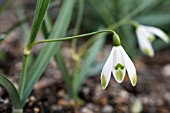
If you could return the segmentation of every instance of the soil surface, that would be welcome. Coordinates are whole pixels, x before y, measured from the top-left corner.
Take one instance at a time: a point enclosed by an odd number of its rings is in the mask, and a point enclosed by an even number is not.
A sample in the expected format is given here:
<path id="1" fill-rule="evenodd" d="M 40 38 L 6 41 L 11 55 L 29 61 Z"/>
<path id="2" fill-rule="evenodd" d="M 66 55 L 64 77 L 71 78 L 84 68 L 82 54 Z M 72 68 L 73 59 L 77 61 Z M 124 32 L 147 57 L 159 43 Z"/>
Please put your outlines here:
<path id="1" fill-rule="evenodd" d="M 167 49 L 156 52 L 155 57 L 151 58 L 146 57 L 142 58 L 138 58 L 134 61 L 136 66 L 137 70 L 138 81 L 136 86 L 134 87 L 131 85 L 127 75 L 126 75 L 125 79 L 122 84 L 118 84 L 113 77 L 109 83 L 109 85 L 106 90 L 102 90 L 100 83 L 100 74 L 88 78 L 85 82 L 79 94 L 80 98 L 85 102 L 82 106 L 77 106 L 74 101 L 70 99 L 67 95 L 66 88 L 56 63 L 52 60 L 43 74 L 43 75 L 36 85 L 28 100 L 24 109 L 24 113 L 170 113 L 170 87 L 169 83 L 170 79 L 170 49 Z M 5 40 L 1 42 L 0 47 L 0 72 L 6 75 L 13 83 L 17 84 L 19 79 L 19 74 L 21 69 L 22 63 L 23 41 L 20 28 L 9 34 Z M 0 31 L 2 32 L 14 23 L 17 19 L 15 13 L 12 13 L 13 7 L 9 6 L 7 10 L 0 15 Z M 6 91 L 3 87 L 0 87 L 0 113 L 11 113 L 12 106 L 10 100 Z M 72 68 L 70 63 L 71 59 L 70 46 L 69 42 L 65 42 L 62 47 L 63 54 L 70 69 Z M 36 57 L 41 47 L 41 46 L 34 47 L 33 53 Z M 26 0 L 23 4 L 34 4 Z M 101 51 L 100 55 L 105 53 L 105 51 Z M 41 38 L 41 32 L 38 37 Z M 7 22 L 6 18 L 10 18 Z M 107 49 L 104 50 L 108 51 Z"/>

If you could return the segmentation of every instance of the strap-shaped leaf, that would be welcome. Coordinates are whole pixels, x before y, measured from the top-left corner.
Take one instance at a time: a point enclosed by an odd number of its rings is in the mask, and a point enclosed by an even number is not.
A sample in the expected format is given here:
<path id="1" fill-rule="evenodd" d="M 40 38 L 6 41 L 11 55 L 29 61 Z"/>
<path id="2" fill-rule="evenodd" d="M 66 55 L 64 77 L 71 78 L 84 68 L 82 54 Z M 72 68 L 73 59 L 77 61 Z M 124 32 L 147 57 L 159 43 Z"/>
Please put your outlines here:
<path id="1" fill-rule="evenodd" d="M 89 0 L 87 1 L 91 4 L 101 17 L 105 23 L 106 25 L 110 25 L 110 24 L 114 23 L 114 19 L 111 12 L 113 11 L 110 11 L 106 5 L 103 5 L 102 1 L 99 2 L 98 0 Z"/>
<path id="2" fill-rule="evenodd" d="M 29 44 L 33 43 L 37 35 L 39 29 L 43 21 L 44 17 L 49 5 L 51 0 L 37 0 L 36 10 L 34 15 L 34 19 L 33 23 L 32 30 L 30 38 Z"/>
<path id="3" fill-rule="evenodd" d="M 36 8 L 34 16 L 34 19 L 31 32 L 30 38 L 28 44 L 27 42 L 27 46 L 33 43 L 34 42 L 40 27 L 42 23 L 46 12 L 50 3 L 50 0 L 37 0 L 36 4 Z M 25 89 L 26 77 L 27 70 L 28 64 L 28 56 L 25 56 L 24 54 L 23 61 L 22 69 L 21 71 L 20 78 L 18 91 L 20 95 L 21 100 L 23 100 L 23 93 Z"/>
<path id="4" fill-rule="evenodd" d="M 147 15 L 149 14 L 145 15 L 139 16 L 134 19 L 141 23 L 145 24 L 154 25 L 154 26 L 157 25 L 155 26 L 165 25 L 170 23 L 170 14 L 169 13 L 165 14 L 167 13 L 155 13 L 157 14 L 153 14 Z M 150 21 L 151 20 L 153 21 Z"/>
<path id="5" fill-rule="evenodd" d="M 62 75 L 68 91 L 69 96 L 70 94 L 71 96 L 71 78 L 69 74 L 68 69 L 67 69 L 65 61 L 61 53 L 61 49 L 60 51 L 59 49 L 57 53 L 54 57 L 57 63 Z"/>
<path id="6" fill-rule="evenodd" d="M 26 85 L 24 93 L 24 101 L 23 99 L 22 104 L 24 104 L 24 103 L 31 92 L 35 84 L 40 77 L 42 73 L 45 69 L 49 63 L 51 58 L 56 54 L 56 52 L 59 48 L 60 47 L 60 43 L 50 43 L 52 44 L 48 44 L 44 47 L 39 56 L 36 60 L 33 66 L 29 70 L 28 77 L 26 83 Z M 64 36 L 71 20 L 73 10 L 74 6 L 74 4 L 76 0 L 65 0 L 63 4 L 59 14 L 57 20 L 51 33 L 49 37 L 49 39 L 60 37 Z"/>
<path id="7" fill-rule="evenodd" d="M 0 74 L 0 83 L 7 91 L 9 95 L 13 105 L 15 109 L 19 109 L 20 108 L 19 104 L 20 106 L 20 99 L 17 89 L 15 87 L 4 75 Z"/>
<path id="8" fill-rule="evenodd" d="M 48 37 L 52 29 L 52 24 L 51 19 L 48 13 L 49 12 L 47 12 L 44 18 L 44 20 L 42 24 L 42 28 L 41 26 L 43 34 L 46 40 L 47 38 L 48 40 Z"/>
<path id="9" fill-rule="evenodd" d="M 67 90 L 69 95 L 71 95 L 71 87 L 72 89 L 71 85 L 71 81 L 70 79 L 71 79 L 67 68 L 66 65 L 66 64 L 62 55 L 61 50 L 57 50 L 56 52 L 56 56 L 55 54 L 54 58 L 58 65 L 64 80 L 66 84 Z M 52 29 L 52 23 L 50 18 L 47 12 L 44 20 L 44 21 L 42 25 L 42 29 L 45 39 L 46 39 L 50 38 L 48 36 L 50 33 Z"/>

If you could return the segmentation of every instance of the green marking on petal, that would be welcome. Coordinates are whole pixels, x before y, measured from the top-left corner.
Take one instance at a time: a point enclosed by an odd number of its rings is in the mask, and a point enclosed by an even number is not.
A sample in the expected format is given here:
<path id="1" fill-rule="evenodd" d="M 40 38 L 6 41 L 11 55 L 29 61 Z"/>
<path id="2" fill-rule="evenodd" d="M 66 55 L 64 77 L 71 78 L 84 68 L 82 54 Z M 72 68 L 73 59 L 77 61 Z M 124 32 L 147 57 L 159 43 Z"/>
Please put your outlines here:
<path id="1" fill-rule="evenodd" d="M 103 73 L 102 76 L 102 81 L 101 79 L 102 88 L 105 89 L 106 85 L 106 79 Z"/>
<path id="2" fill-rule="evenodd" d="M 137 78 L 136 74 L 135 74 L 132 79 L 132 85 L 135 86 L 137 82 Z"/>
<path id="3" fill-rule="evenodd" d="M 144 51 L 145 54 L 149 56 L 152 56 L 152 52 L 147 48 L 145 48 Z"/>
<path id="4" fill-rule="evenodd" d="M 118 81 L 122 81 L 123 77 L 123 74 L 121 70 L 118 70 L 116 73 L 116 77 Z"/>
<path id="5" fill-rule="evenodd" d="M 153 36 L 151 36 L 147 38 L 149 42 L 153 42 L 154 39 L 155 41 L 155 37 Z"/>
<path id="6" fill-rule="evenodd" d="M 124 68 L 125 67 L 121 64 L 119 63 L 114 67 L 116 71 L 117 70 L 120 68 L 122 71 Z"/>

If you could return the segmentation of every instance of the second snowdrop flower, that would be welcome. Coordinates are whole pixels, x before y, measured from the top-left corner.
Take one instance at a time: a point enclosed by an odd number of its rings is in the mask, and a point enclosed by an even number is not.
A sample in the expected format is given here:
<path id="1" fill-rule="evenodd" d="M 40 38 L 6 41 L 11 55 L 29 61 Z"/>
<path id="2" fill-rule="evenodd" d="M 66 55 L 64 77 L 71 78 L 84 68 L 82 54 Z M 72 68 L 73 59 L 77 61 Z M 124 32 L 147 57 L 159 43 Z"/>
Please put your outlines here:
<path id="1" fill-rule="evenodd" d="M 140 48 L 143 53 L 149 56 L 153 57 L 154 55 L 154 51 L 152 46 L 151 43 L 155 38 L 154 36 L 156 36 L 163 40 L 163 41 L 167 43 L 169 42 L 169 38 L 168 37 L 162 30 L 155 27 L 140 25 L 138 26 L 137 27 L 136 32 L 139 45 Z"/>
<path id="2" fill-rule="evenodd" d="M 135 86 L 137 81 L 136 71 L 135 67 L 133 63 L 121 45 L 119 37 L 116 33 L 114 36 L 114 45 L 108 58 L 103 68 L 101 75 L 101 81 L 102 87 L 104 90 L 107 86 L 109 82 L 111 76 L 111 72 L 112 73 L 115 79 L 118 83 L 121 83 L 123 80 L 125 76 L 127 70 L 127 72 L 129 77 L 132 85 Z"/>

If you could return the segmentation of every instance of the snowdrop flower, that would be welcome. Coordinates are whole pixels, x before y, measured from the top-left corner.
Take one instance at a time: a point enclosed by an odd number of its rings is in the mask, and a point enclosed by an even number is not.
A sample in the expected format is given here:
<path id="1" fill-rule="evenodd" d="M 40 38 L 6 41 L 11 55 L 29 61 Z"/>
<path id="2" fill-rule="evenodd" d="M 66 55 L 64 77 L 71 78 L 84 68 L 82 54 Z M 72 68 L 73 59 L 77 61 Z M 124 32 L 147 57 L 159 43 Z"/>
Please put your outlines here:
<path id="1" fill-rule="evenodd" d="M 114 45 L 109 56 L 102 70 L 101 77 L 101 81 L 102 87 L 104 90 L 107 86 L 109 82 L 111 76 L 111 72 L 112 73 L 115 79 L 118 83 L 120 83 L 124 80 L 126 72 L 127 71 L 129 77 L 132 85 L 135 86 L 137 81 L 136 71 L 135 67 L 133 63 L 123 48 L 120 44 L 120 40 L 118 36 L 119 35 L 115 36 L 114 37 L 114 41 L 117 40 L 116 38 L 118 38 L 118 43 L 117 42 L 115 47 Z"/>
<path id="2" fill-rule="evenodd" d="M 154 27 L 149 26 L 139 25 L 136 30 L 137 37 L 139 45 L 140 48 L 143 53 L 151 57 L 155 56 L 154 55 L 154 51 L 152 46 L 151 43 L 155 38 L 154 36 L 156 36 L 163 40 L 163 41 L 167 43 L 169 42 L 169 38 L 168 37 L 161 29 Z"/>

